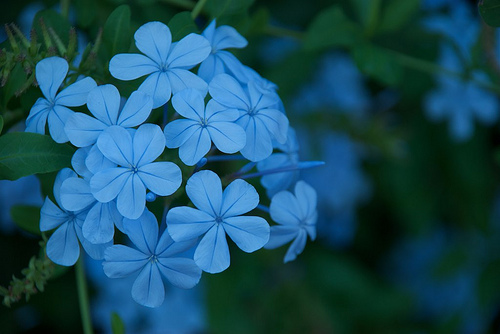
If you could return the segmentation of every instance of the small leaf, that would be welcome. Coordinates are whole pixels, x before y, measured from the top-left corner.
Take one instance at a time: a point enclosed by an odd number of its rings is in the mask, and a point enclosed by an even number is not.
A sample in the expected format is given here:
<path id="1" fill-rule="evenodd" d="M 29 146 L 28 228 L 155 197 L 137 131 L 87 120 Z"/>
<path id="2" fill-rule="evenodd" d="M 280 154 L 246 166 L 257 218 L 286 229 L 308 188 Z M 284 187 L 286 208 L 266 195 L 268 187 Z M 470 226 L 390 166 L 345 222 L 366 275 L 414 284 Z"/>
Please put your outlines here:
<path id="1" fill-rule="evenodd" d="M 370 76 L 384 84 L 392 86 L 398 83 L 401 79 L 403 70 L 400 64 L 395 61 L 395 60 L 388 51 L 368 43 L 363 43 L 355 46 L 352 51 L 352 55 L 359 69 L 364 73 Z"/>
<path id="2" fill-rule="evenodd" d="M 365 28 L 365 30 L 370 31 L 376 26 L 380 18 L 380 14 L 381 0 L 354 0 L 351 2 L 354 7 L 357 16 L 359 21 Z"/>
<path id="3" fill-rule="evenodd" d="M 22 229 L 28 232 L 33 234 L 40 235 L 39 223 L 40 221 L 40 208 L 35 206 L 21 205 L 15 205 L 10 209 L 11 216 L 16 225 Z"/>
<path id="4" fill-rule="evenodd" d="M 111 315 L 111 323 L 112 333 L 115 334 L 125 334 L 125 325 L 123 321 L 119 315 L 115 312 L 112 312 Z"/>
<path id="5" fill-rule="evenodd" d="M 19 178 L 37 173 L 46 173 L 60 170 L 65 167 L 69 167 L 74 150 L 70 145 L 64 144 L 59 144 L 53 141 L 50 136 L 33 133 L 23 132 L 8 133 L 0 137 L 0 179 L 14 180 Z"/>
<path id="6" fill-rule="evenodd" d="M 2 89 L 4 94 L 3 99 L 3 108 L 5 108 L 8 102 L 23 85 L 27 79 L 26 74 L 23 69 L 21 64 L 17 63 L 14 67 L 10 73 L 6 85 Z"/>
<path id="7" fill-rule="evenodd" d="M 74 2 L 78 25 L 84 28 L 89 27 L 92 23 L 99 12 L 95 9 L 98 5 L 97 0 L 75 0 Z"/>
<path id="8" fill-rule="evenodd" d="M 112 12 L 104 25 L 103 36 L 103 40 L 111 55 L 115 55 L 115 54 L 128 51 L 131 43 L 131 36 L 130 25 L 131 11 L 129 5 L 121 5 Z"/>
<path id="9" fill-rule="evenodd" d="M 71 27 L 69 22 L 62 15 L 55 11 L 50 9 L 38 11 L 33 20 L 33 26 L 38 36 L 43 36 L 42 27 L 41 29 L 40 19 L 42 19 L 44 24 L 47 29 L 52 28 L 62 42 L 62 43 L 67 45 L 69 41 L 69 32 Z"/>
<path id="10" fill-rule="evenodd" d="M 484 21 L 489 25 L 495 27 L 500 27 L 500 0 L 480 0 L 478 3 L 478 8 L 481 15 Z"/>
<path id="11" fill-rule="evenodd" d="M 407 0 L 403 1 L 399 0 L 391 0 L 390 3 L 386 4 L 383 10 L 382 14 L 382 18 L 378 28 L 378 32 L 386 32 L 395 31 L 399 29 L 405 25 L 410 23 L 412 18 L 419 10 L 421 1 L 419 0 Z"/>
<path id="12" fill-rule="evenodd" d="M 356 24 L 346 17 L 343 11 L 339 6 L 335 5 L 317 15 L 313 20 L 307 30 L 305 41 L 305 48 L 309 50 L 313 50 L 336 46 L 350 46 L 355 44 L 360 34 L 360 31 Z"/>
<path id="13" fill-rule="evenodd" d="M 198 31 L 197 27 L 191 16 L 191 12 L 185 11 L 177 14 L 169 21 L 168 25 L 171 31 L 172 35 L 172 40 L 177 41 L 184 37 L 190 33 L 197 33 Z"/>
<path id="14" fill-rule="evenodd" d="M 3 118 L 0 114 L 0 135 L 2 131 L 3 130 L 4 122 Z"/>

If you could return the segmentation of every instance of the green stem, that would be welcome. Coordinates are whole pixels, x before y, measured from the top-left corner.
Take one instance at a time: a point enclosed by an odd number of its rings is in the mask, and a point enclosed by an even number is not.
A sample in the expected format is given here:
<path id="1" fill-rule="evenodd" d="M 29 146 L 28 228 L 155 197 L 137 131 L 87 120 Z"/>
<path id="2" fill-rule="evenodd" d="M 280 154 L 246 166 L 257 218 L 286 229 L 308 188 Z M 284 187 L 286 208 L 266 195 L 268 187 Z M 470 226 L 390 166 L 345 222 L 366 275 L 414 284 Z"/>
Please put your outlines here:
<path id="1" fill-rule="evenodd" d="M 70 0 L 61 0 L 61 12 L 62 16 L 66 19 L 68 19 L 69 15 Z"/>
<path id="2" fill-rule="evenodd" d="M 196 4 L 192 11 L 191 16 L 193 20 L 195 20 L 201 12 L 206 2 L 206 0 L 199 0 Z"/>
<path id="3" fill-rule="evenodd" d="M 192 10 L 194 9 L 196 5 L 193 1 L 185 0 L 161 0 L 162 2 L 188 10 Z"/>
<path id="4" fill-rule="evenodd" d="M 84 334 L 93 334 L 92 324 L 91 320 L 88 293 L 87 284 L 85 274 L 83 255 L 81 255 L 75 266 L 77 287 L 79 300 L 80 310 Z"/>

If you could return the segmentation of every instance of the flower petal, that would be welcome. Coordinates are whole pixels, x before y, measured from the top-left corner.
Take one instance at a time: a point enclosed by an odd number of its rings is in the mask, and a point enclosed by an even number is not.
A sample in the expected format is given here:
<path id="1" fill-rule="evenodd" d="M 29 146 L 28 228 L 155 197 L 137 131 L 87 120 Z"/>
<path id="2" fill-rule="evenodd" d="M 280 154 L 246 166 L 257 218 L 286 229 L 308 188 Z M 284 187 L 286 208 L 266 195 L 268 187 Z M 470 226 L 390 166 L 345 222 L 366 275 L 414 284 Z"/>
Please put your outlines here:
<path id="1" fill-rule="evenodd" d="M 197 73 L 199 77 L 203 79 L 205 82 L 209 83 L 215 76 L 219 74 L 226 73 L 224 64 L 217 54 L 210 54 L 200 65 Z"/>
<path id="2" fill-rule="evenodd" d="M 104 156 L 97 146 L 98 145 L 93 145 L 90 149 L 86 158 L 85 159 L 85 164 L 89 171 L 92 175 L 97 173 L 108 168 L 112 168 L 117 167 L 117 164 L 111 161 Z"/>
<path id="3" fill-rule="evenodd" d="M 197 132 L 193 133 L 193 135 L 187 139 L 184 143 L 179 149 L 179 157 L 186 165 L 190 166 L 194 165 L 203 157 L 209 152 L 212 143 L 208 132 L 205 128 L 199 127 Z"/>
<path id="4" fill-rule="evenodd" d="M 299 208 L 299 204 L 295 196 L 291 193 L 287 191 L 282 191 L 273 196 L 271 201 L 270 208 L 270 214 L 272 219 L 276 222 L 283 225 L 298 225 L 301 223 L 302 219 L 301 213 Z"/>
<path id="5" fill-rule="evenodd" d="M 120 80 L 133 80 L 146 75 L 150 74 L 154 72 L 159 71 L 159 65 L 149 58 L 143 55 L 139 54 L 118 54 L 113 56 L 109 64 L 109 70 L 112 76 Z"/>
<path id="6" fill-rule="evenodd" d="M 203 96 L 197 90 L 189 88 L 181 91 L 172 97 L 172 104 L 177 113 L 186 118 L 191 119 L 197 121 L 204 118 L 205 105 Z"/>
<path id="7" fill-rule="evenodd" d="M 87 107 L 95 117 L 103 122 L 108 125 L 116 125 L 120 106 L 120 94 L 117 88 L 110 84 L 106 84 L 97 87 L 90 91 L 88 98 Z"/>
<path id="8" fill-rule="evenodd" d="M 73 155 L 71 162 L 71 164 L 73 168 L 78 174 L 79 175 L 87 179 L 91 179 L 89 178 L 94 174 L 92 173 L 91 173 L 86 165 L 85 161 L 87 158 L 91 149 L 91 147 L 83 147 L 85 148 L 80 148 L 76 150 L 76 151 Z"/>
<path id="9" fill-rule="evenodd" d="M 244 129 L 239 125 L 234 123 L 228 122 L 211 122 L 207 128 L 210 135 L 211 139 L 215 145 L 221 152 L 226 153 L 233 153 L 237 152 L 243 148 L 246 144 L 246 133 Z"/>
<path id="10" fill-rule="evenodd" d="M 32 107 L 28 116 L 26 120 L 26 132 L 30 132 L 42 134 L 45 134 L 45 128 L 48 115 L 52 108 L 48 101 L 43 98 L 38 98 L 34 105 Z"/>
<path id="11" fill-rule="evenodd" d="M 187 70 L 178 68 L 167 70 L 166 74 L 170 83 L 172 91 L 172 94 L 176 94 L 186 89 L 191 88 L 197 90 L 204 96 L 205 96 L 208 90 L 208 86 L 206 82 L 202 79 L 193 73 Z"/>
<path id="12" fill-rule="evenodd" d="M 305 182 L 301 180 L 296 183 L 295 188 L 295 197 L 296 195 L 298 205 L 303 217 L 308 217 L 314 214 L 315 210 L 316 212 L 317 196 L 316 191 L 309 185 Z"/>
<path id="13" fill-rule="evenodd" d="M 124 127 L 134 127 L 141 124 L 146 121 L 150 114 L 153 106 L 153 101 L 150 95 L 140 91 L 134 91 L 130 96 L 123 107 L 119 115 L 118 119 L 117 124 Z"/>
<path id="14" fill-rule="evenodd" d="M 114 235 L 114 226 L 113 215 L 110 209 L 110 205 L 115 205 L 112 203 L 104 203 L 96 202 L 94 206 L 90 209 L 84 222 L 82 227 L 82 231 L 83 235 L 90 243 L 97 244 L 102 244 L 108 242 L 112 240 Z"/>
<path id="15" fill-rule="evenodd" d="M 103 263 L 103 270 L 106 275 L 111 278 L 120 278 L 128 276 L 141 269 L 145 266 L 148 261 L 149 256 L 142 253 L 135 249 L 122 245 L 114 245 L 107 248 L 105 252 L 105 260 Z"/>
<path id="16" fill-rule="evenodd" d="M 192 259 L 186 258 L 170 258 L 158 257 L 158 268 L 162 274 L 166 277 L 169 282 L 175 286 L 185 289 L 193 288 L 200 280 L 202 271 L 201 270 Z"/>
<path id="17" fill-rule="evenodd" d="M 119 165 L 128 167 L 133 165 L 133 151 L 132 138 L 129 132 L 125 129 L 119 126 L 111 126 L 101 133 L 97 141 L 97 146 L 104 156 L 113 162 Z"/>
<path id="18" fill-rule="evenodd" d="M 161 155 L 165 148 L 165 137 L 160 127 L 155 124 L 143 124 L 136 131 L 133 138 L 133 166 L 139 167 L 153 161 Z"/>
<path id="19" fill-rule="evenodd" d="M 158 241 L 158 233 L 159 231 L 157 218 L 149 210 L 145 210 L 138 219 L 124 219 L 123 224 L 125 232 L 137 248 L 143 253 L 149 255 L 154 255 Z"/>
<path id="20" fill-rule="evenodd" d="M 223 198 L 221 211 L 220 215 L 225 218 L 240 215 L 249 212 L 257 206 L 259 202 L 259 195 L 253 186 L 247 182 L 241 179 L 237 179 L 230 183 L 225 189 L 223 193 Z"/>
<path id="21" fill-rule="evenodd" d="M 109 126 L 102 121 L 82 113 L 74 113 L 68 120 L 65 125 L 64 129 L 68 137 L 70 142 L 74 145 L 78 147 L 84 147 L 88 146 L 93 145 L 96 141 L 101 132 Z"/>
<path id="22" fill-rule="evenodd" d="M 158 267 L 148 262 L 142 270 L 132 286 L 132 296 L 135 301 L 143 306 L 152 307 L 158 307 L 163 303 L 165 294 L 164 286 Z"/>
<path id="23" fill-rule="evenodd" d="M 294 241 L 293 241 L 284 257 L 284 263 L 286 263 L 295 260 L 298 255 L 302 253 L 305 247 L 307 239 L 307 235 L 305 231 L 301 229 L 300 228 L 299 233 Z"/>
<path id="24" fill-rule="evenodd" d="M 286 116 L 281 111 L 274 109 L 263 109 L 258 112 L 255 117 L 256 117 L 264 123 L 269 132 L 279 143 L 284 144 L 286 141 L 288 132 L 289 122 Z"/>
<path id="25" fill-rule="evenodd" d="M 216 173 L 208 170 L 204 170 L 196 173 L 188 180 L 185 188 L 188 196 L 197 208 L 215 217 L 219 215 L 220 213 L 222 201 L 222 187 L 220 179 Z"/>
<path id="26" fill-rule="evenodd" d="M 166 146 L 169 148 L 176 148 L 182 146 L 193 134 L 199 130 L 201 126 L 199 121 L 195 121 L 190 119 L 178 119 L 168 123 L 165 127 L 164 133 L 166 140 Z"/>
<path id="27" fill-rule="evenodd" d="M 250 102 L 247 95 L 237 80 L 232 77 L 226 74 L 219 74 L 210 82 L 209 87 L 209 91 L 211 96 L 219 103 L 229 108 L 234 108 L 243 110 L 247 111 L 250 110 Z"/>
<path id="28" fill-rule="evenodd" d="M 231 48 L 242 48 L 246 47 L 248 43 L 246 39 L 241 35 L 237 31 L 237 30 L 230 26 L 224 25 L 217 28 L 212 42 L 212 47 L 217 50 Z"/>
<path id="29" fill-rule="evenodd" d="M 224 229 L 221 224 L 216 224 L 207 232 L 200 242 L 194 254 L 194 260 L 199 267 L 204 271 L 210 273 L 218 273 L 223 271 L 229 267 L 230 263 L 230 257 L 229 250 Z"/>
<path id="30" fill-rule="evenodd" d="M 246 116 L 237 122 L 245 129 L 246 135 L 246 146 L 240 151 L 243 156 L 248 159 L 255 162 L 262 160 L 270 156 L 273 150 L 272 140 L 268 130 L 265 125 L 259 118 Z M 245 124 L 245 120 L 249 121 Z"/>
<path id="31" fill-rule="evenodd" d="M 288 243 L 298 236 L 300 227 L 296 225 L 275 225 L 270 227 L 270 235 L 268 243 L 263 248 L 270 249 L 274 249 Z"/>
<path id="32" fill-rule="evenodd" d="M 63 183 L 66 179 L 72 178 L 76 178 L 78 176 L 77 175 L 74 171 L 69 168 L 62 168 L 58 173 L 54 182 L 53 191 L 54 197 L 56 201 L 56 202 L 62 209 L 64 208 L 62 204 L 60 193 L 61 188 Z"/>
<path id="33" fill-rule="evenodd" d="M 158 64 L 165 64 L 171 48 L 171 33 L 169 27 L 160 22 L 154 21 L 155 22 L 150 22 L 143 25 L 138 29 L 134 35 L 135 42 L 138 49 Z"/>
<path id="34" fill-rule="evenodd" d="M 211 50 L 210 44 L 206 38 L 197 34 L 191 33 L 183 38 L 175 44 L 167 58 L 167 63 L 169 68 L 182 67 L 188 69 L 200 63 L 210 54 Z"/>
<path id="35" fill-rule="evenodd" d="M 146 199 L 146 190 L 145 186 L 140 178 L 136 175 L 132 174 L 124 185 L 117 197 L 117 208 L 120 213 L 125 217 L 131 219 L 136 219 L 140 217 L 144 211 L 145 207 Z"/>
<path id="36" fill-rule="evenodd" d="M 237 217 L 233 217 L 225 218 L 223 223 L 224 229 L 229 237 L 234 241 L 239 248 L 248 253 L 253 252 L 263 247 L 268 242 L 270 233 L 270 229 L 269 225 L 265 219 L 257 216 L 239 216 Z"/>
<path id="37" fill-rule="evenodd" d="M 47 197 L 46 198 L 40 212 L 40 229 L 42 232 L 54 229 L 55 228 L 68 221 L 69 217 L 68 213 L 62 210 L 56 205 Z"/>
<path id="38" fill-rule="evenodd" d="M 169 210 L 166 217 L 168 234 L 177 242 L 187 241 L 198 237 L 206 233 L 215 223 L 214 217 L 203 211 L 184 206 L 182 207 L 176 207 Z"/>
<path id="39" fill-rule="evenodd" d="M 118 196 L 118 194 L 124 191 L 125 184 L 127 183 L 132 174 L 128 168 L 116 167 L 118 168 L 109 168 L 104 170 L 97 173 L 92 177 L 90 181 L 90 185 L 92 193 L 97 200 L 104 203 L 108 202 L 112 200 Z"/>
<path id="40" fill-rule="evenodd" d="M 89 181 L 76 177 L 72 177 L 65 180 L 62 184 L 60 192 L 61 203 L 64 209 L 71 211 L 76 211 L 83 210 L 92 204 L 97 201 L 92 194 L 90 188 Z"/>
<path id="41" fill-rule="evenodd" d="M 97 260 L 104 260 L 104 254 L 106 249 L 113 245 L 113 241 L 112 240 L 108 242 L 99 244 L 94 244 L 87 240 L 83 235 L 81 227 L 78 226 L 78 224 L 75 224 L 75 230 L 79 240 L 85 251 L 92 259 Z"/>
<path id="42" fill-rule="evenodd" d="M 143 83 L 139 86 L 138 90 L 143 92 L 153 97 L 153 108 L 157 108 L 164 105 L 170 99 L 171 95 L 171 85 L 168 77 L 166 72 L 154 72 L 147 77 Z"/>
<path id="43" fill-rule="evenodd" d="M 60 57 L 49 57 L 51 58 L 46 58 L 37 63 L 36 68 L 36 78 L 42 92 L 45 97 L 50 100 L 54 99 L 56 95 L 58 90 L 65 78 L 69 68 L 69 66 L 66 60 Z"/>
<path id="44" fill-rule="evenodd" d="M 49 112 L 48 117 L 49 131 L 52 138 L 58 143 L 64 143 L 70 140 L 65 133 L 64 128 L 67 121 L 74 113 L 73 111 L 63 106 L 55 105 L 53 109 Z"/>
<path id="45" fill-rule="evenodd" d="M 172 162 L 155 162 L 143 166 L 139 169 L 138 174 L 145 186 L 154 193 L 161 196 L 167 196 L 173 194 L 180 186 L 182 182 L 182 174 L 180 168 Z"/>
<path id="46" fill-rule="evenodd" d="M 47 243 L 46 249 L 47 255 L 54 263 L 65 266 L 71 266 L 75 264 L 79 257 L 80 253 L 80 248 L 74 227 L 74 222 L 69 222 L 62 225 L 52 234 Z"/>
<path id="47" fill-rule="evenodd" d="M 167 258 L 177 254 L 182 253 L 188 250 L 197 244 L 197 240 L 194 238 L 187 241 L 177 242 L 173 240 L 167 231 L 164 231 L 160 238 L 156 247 L 155 254 L 159 257 Z"/>
<path id="48" fill-rule="evenodd" d="M 87 101 L 88 95 L 91 90 L 97 87 L 95 80 L 89 77 L 86 77 L 77 81 L 71 85 L 67 87 L 58 94 L 55 100 L 57 104 L 69 107 L 74 107 L 84 105 Z"/>

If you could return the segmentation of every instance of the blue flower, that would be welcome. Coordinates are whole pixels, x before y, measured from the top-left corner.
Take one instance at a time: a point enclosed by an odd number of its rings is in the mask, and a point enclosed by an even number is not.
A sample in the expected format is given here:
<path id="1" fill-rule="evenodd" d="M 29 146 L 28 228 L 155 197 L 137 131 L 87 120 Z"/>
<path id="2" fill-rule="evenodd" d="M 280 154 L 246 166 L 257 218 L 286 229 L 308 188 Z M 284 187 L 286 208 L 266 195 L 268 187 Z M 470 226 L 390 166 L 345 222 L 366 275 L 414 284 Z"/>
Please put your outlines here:
<path id="1" fill-rule="evenodd" d="M 226 74 L 220 74 L 213 79 L 209 85 L 209 91 L 214 100 L 228 109 L 235 109 L 240 111 L 241 115 L 236 122 L 244 128 L 246 133 L 246 146 L 240 151 L 244 157 L 252 161 L 260 161 L 270 156 L 273 150 L 273 139 L 282 144 L 286 142 L 289 122 L 285 114 L 276 108 L 278 102 L 274 93 L 260 88 L 255 82 L 250 81 L 245 89 L 232 77 Z"/>
<path id="2" fill-rule="evenodd" d="M 203 61 L 209 55 L 211 50 L 210 45 L 204 37 L 196 34 L 190 34 L 173 44 L 170 29 L 161 22 L 149 22 L 140 27 L 134 35 L 136 46 L 145 55 L 137 54 L 117 54 L 111 60 L 109 66 L 110 73 L 116 78 L 122 80 L 132 80 L 147 75 L 148 76 L 138 89 L 151 95 L 153 99 L 153 108 L 160 107 L 168 101 L 172 93 L 174 94 L 186 88 L 192 88 L 197 89 L 205 93 L 208 85 L 199 77 L 188 70 Z"/>
<path id="3" fill-rule="evenodd" d="M 54 197 L 59 207 L 55 204 L 47 197 L 44 204 L 41 209 L 40 226 L 40 231 L 46 231 L 58 228 L 50 237 L 47 243 L 47 256 L 55 263 L 65 266 L 73 266 L 79 258 L 80 252 L 79 240 L 88 254 L 95 259 L 103 259 L 105 248 L 110 246 L 112 242 L 95 245 L 91 243 L 83 237 L 81 227 L 88 213 L 87 209 L 76 211 L 70 211 L 64 207 L 61 200 L 60 191 L 63 182 L 70 178 L 77 178 L 76 174 L 67 167 L 59 172 L 54 183 Z"/>
<path id="4" fill-rule="evenodd" d="M 239 216 L 255 208 L 259 201 L 259 196 L 254 187 L 245 181 L 238 179 L 229 184 L 223 192 L 220 179 L 214 172 L 206 170 L 195 174 L 188 180 L 185 191 L 197 209 L 185 206 L 172 208 L 167 215 L 167 231 L 175 241 L 185 241 L 202 236 L 201 240 L 195 251 L 194 258 L 197 265 L 203 270 L 210 273 L 219 273 L 228 268 L 230 263 L 230 257 L 226 234 L 234 241 L 239 248 L 248 253 L 253 252 L 263 247 L 269 239 L 269 226 L 266 220 L 260 217 L 252 216 Z"/>
<path id="5" fill-rule="evenodd" d="M 82 113 L 74 113 L 68 120 L 65 126 L 66 133 L 71 143 L 78 147 L 83 147 L 93 145 L 102 131 L 112 125 L 118 125 L 126 128 L 138 126 L 147 120 L 152 109 L 153 102 L 150 96 L 142 92 L 138 91 L 133 92 L 120 112 L 120 95 L 115 86 L 107 84 L 97 87 L 90 91 L 87 100 L 87 107 L 95 118 Z"/>
<path id="6" fill-rule="evenodd" d="M 104 273 L 111 278 L 122 278 L 140 271 L 140 272 L 132 287 L 132 296 L 135 301 L 142 305 L 150 307 L 158 307 L 163 303 L 165 294 L 162 276 L 174 285 L 183 288 L 192 288 L 198 283 L 201 276 L 201 271 L 192 259 L 174 256 L 194 246 L 192 242 L 174 242 L 165 231 L 158 239 L 159 230 L 157 220 L 151 212 L 145 210 L 140 218 L 136 220 L 124 219 L 124 226 L 125 231 L 137 249 L 132 248 L 122 245 L 114 245 L 105 250 Z"/>
<path id="7" fill-rule="evenodd" d="M 36 79 L 45 98 L 39 98 L 32 107 L 26 122 L 26 131 L 45 134 L 45 128 L 47 120 L 50 134 L 54 140 L 59 143 L 67 142 L 68 138 L 64 130 L 64 126 L 66 122 L 73 113 L 68 107 L 74 107 L 84 105 L 87 101 L 87 96 L 90 90 L 97 86 L 92 78 L 88 77 L 78 81 L 58 93 L 57 92 L 64 80 L 68 72 L 69 66 L 65 59 L 58 57 L 51 57 L 44 59 L 37 63 L 36 68 Z"/>
<path id="8" fill-rule="evenodd" d="M 208 83 L 218 74 L 227 73 L 239 79 L 237 80 L 245 80 L 246 76 L 243 66 L 239 60 L 232 53 L 222 50 L 229 48 L 241 48 L 246 47 L 248 43 L 246 39 L 242 36 L 232 27 L 224 25 L 216 28 L 216 20 L 213 20 L 209 25 L 201 34 L 209 41 L 212 50 L 209 56 L 201 63 L 197 74 Z"/>
<path id="9" fill-rule="evenodd" d="M 293 240 L 284 258 L 285 263 L 294 260 L 304 249 L 307 239 L 307 234 L 313 241 L 316 236 L 316 231 L 317 209 L 316 211 L 317 196 L 315 190 L 304 181 L 298 181 L 295 186 L 295 195 L 288 191 L 283 191 L 278 193 L 272 198 L 270 208 L 271 218 L 280 225 L 271 226 L 271 232 L 269 241 L 265 246 L 266 249 L 273 249 L 281 246 Z"/>
<path id="10" fill-rule="evenodd" d="M 176 191 L 180 185 L 182 180 L 181 172 L 178 166 L 170 162 L 152 162 L 161 155 L 165 147 L 165 138 L 159 126 L 152 124 L 143 124 L 135 132 L 118 126 L 112 126 L 103 131 L 97 141 L 97 146 L 104 156 L 119 166 L 104 169 L 96 173 L 91 179 L 90 184 L 92 193 L 98 201 L 106 203 L 116 198 L 118 211 L 126 218 L 135 219 L 139 218 L 144 211 L 146 200 L 146 188 L 158 195 L 163 196 L 169 195 Z"/>
<path id="11" fill-rule="evenodd" d="M 210 100 L 205 108 L 203 96 L 197 91 L 192 89 L 187 89 L 175 95 L 172 99 L 172 104 L 175 110 L 186 119 L 175 120 L 167 124 L 164 130 L 166 141 L 166 146 L 170 148 L 175 148 L 179 147 L 179 155 L 182 161 L 187 165 L 194 165 L 210 150 L 212 141 L 221 152 L 228 153 L 235 153 L 245 146 L 246 135 L 244 130 L 238 125 L 232 122 L 239 118 L 239 112 L 236 110 L 229 110 L 221 106 L 213 100 Z"/>

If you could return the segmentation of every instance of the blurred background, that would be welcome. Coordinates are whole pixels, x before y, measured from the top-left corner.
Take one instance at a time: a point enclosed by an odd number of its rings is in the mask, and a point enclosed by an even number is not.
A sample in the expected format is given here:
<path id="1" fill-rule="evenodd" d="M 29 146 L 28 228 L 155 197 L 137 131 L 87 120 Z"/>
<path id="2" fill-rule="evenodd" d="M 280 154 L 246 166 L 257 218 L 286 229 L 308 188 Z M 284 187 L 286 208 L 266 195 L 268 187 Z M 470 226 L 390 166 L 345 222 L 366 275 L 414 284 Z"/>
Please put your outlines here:
<path id="1" fill-rule="evenodd" d="M 164 306 L 153 310 L 137 305 L 130 296 L 131 280 L 107 279 L 99 262 L 87 261 L 93 320 L 97 332 L 111 333 L 111 313 L 119 314 L 128 333 L 500 333 L 500 124 L 500 35 L 481 21 L 476 1 L 456 0 L 274 0 L 208 0 L 196 23 L 201 30 L 216 16 L 218 25 L 231 24 L 250 42 L 245 49 L 231 51 L 243 62 L 277 85 L 288 116 L 297 133 L 300 160 L 323 160 L 326 166 L 302 172 L 302 177 L 318 191 L 318 236 L 293 263 L 283 264 L 286 247 L 249 254 L 231 250 L 231 268 L 217 275 L 204 274 L 200 286 L 187 291 L 168 286 Z M 0 333 L 74 333 L 81 330 L 73 268 L 62 271 L 47 283 L 45 291 L 11 307 L 0 306 Z M 22 230 L 14 222 L 24 206 L 42 206 L 44 190 L 39 178 L 32 176 L 13 181 L 0 181 L 0 285 L 7 286 L 13 274 L 19 277 L 33 255 L 37 255 L 39 237 Z M 73 0 L 69 8 L 70 25 L 76 27 L 80 50 L 92 43 L 111 12 L 122 3 L 132 8 L 132 32 L 146 22 L 157 20 L 168 24 L 177 13 L 192 9 L 194 2 L 178 0 Z M 36 13 L 43 9 L 62 10 L 59 1 L 18 1 L 2 4 L 0 23 L 16 23 L 28 37 Z M 97 70 L 108 76 L 104 53 Z M 8 86 L 0 88 L 0 95 L 9 95 Z M 2 30 L 0 41 L 8 38 Z"/>

